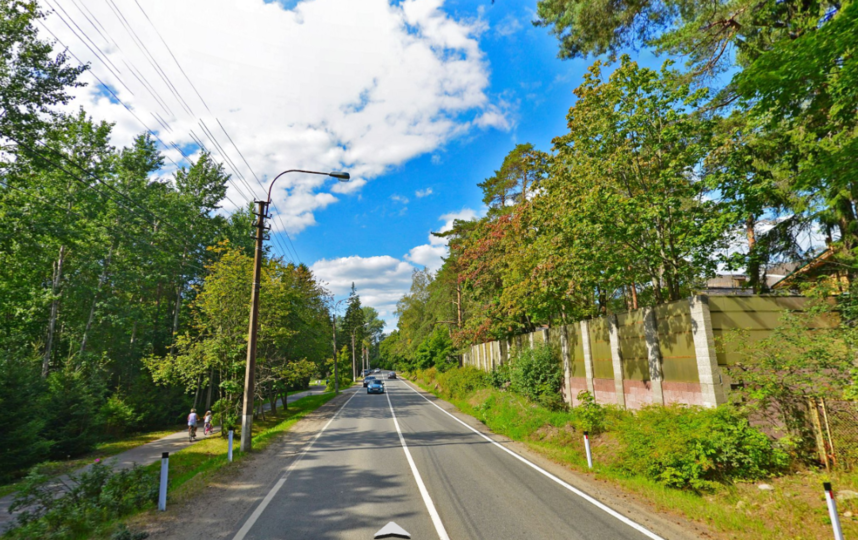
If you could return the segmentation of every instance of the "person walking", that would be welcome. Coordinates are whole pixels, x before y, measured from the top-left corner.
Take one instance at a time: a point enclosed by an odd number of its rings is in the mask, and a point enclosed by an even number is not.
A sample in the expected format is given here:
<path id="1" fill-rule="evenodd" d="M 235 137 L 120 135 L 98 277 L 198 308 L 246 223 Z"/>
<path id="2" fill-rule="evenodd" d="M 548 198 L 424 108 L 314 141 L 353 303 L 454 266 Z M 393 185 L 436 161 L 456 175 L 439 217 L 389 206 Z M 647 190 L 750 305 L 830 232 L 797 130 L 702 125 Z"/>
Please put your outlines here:
<path id="1" fill-rule="evenodd" d="M 204 418 L 204 432 L 205 436 L 212 432 L 213 432 L 212 421 L 213 416 L 211 411 L 206 411 Z"/>
<path id="2" fill-rule="evenodd" d="M 196 429 L 198 421 L 198 416 L 196 413 L 195 409 L 192 408 L 190 413 L 187 418 L 188 426 L 189 438 L 189 442 L 194 442 L 196 435 Z"/>

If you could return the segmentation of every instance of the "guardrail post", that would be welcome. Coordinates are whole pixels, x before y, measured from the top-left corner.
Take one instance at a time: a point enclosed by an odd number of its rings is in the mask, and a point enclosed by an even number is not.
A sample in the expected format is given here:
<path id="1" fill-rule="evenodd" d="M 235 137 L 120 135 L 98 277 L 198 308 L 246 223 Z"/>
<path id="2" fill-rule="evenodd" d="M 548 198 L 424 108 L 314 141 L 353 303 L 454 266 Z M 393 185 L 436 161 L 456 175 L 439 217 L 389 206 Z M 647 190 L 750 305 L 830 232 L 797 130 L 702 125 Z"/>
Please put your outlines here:
<path id="1" fill-rule="evenodd" d="M 163 452 L 162 455 L 160 481 L 158 508 L 161 511 L 166 511 L 167 494 L 169 459 L 169 452 Z"/>
<path id="2" fill-rule="evenodd" d="M 232 462 L 233 460 L 233 443 L 234 431 L 229 429 L 228 434 L 228 462 Z"/>
<path id="3" fill-rule="evenodd" d="M 583 431 L 584 437 L 586 455 L 589 469 L 593 468 L 592 456 L 588 431 Z"/>
<path id="4" fill-rule="evenodd" d="M 840 522 L 836 506 L 836 502 L 833 491 L 832 486 L 830 482 L 825 482 L 823 485 L 830 518 L 834 533 L 835 540 L 844 540 Z"/>

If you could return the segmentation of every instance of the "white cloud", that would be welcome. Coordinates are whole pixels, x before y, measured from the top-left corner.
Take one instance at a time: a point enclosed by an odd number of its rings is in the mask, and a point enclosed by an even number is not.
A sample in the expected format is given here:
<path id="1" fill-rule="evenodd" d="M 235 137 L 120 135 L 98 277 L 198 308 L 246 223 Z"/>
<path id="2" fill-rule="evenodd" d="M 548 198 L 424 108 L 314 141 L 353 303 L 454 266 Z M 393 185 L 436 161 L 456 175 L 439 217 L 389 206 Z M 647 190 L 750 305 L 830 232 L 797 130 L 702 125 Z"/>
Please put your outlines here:
<path id="1" fill-rule="evenodd" d="M 353 282 L 360 296 L 362 304 L 371 306 L 378 310 L 381 318 L 388 321 L 389 330 L 394 326 L 396 304 L 403 294 L 409 290 L 414 267 L 410 264 L 389 256 L 366 257 L 352 256 L 329 260 L 323 259 L 313 264 L 311 269 L 318 278 L 327 283 L 328 288 L 337 296 L 344 296 L 348 294 Z"/>
<path id="2" fill-rule="evenodd" d="M 430 195 L 433 193 L 433 189 L 431 188 L 432 187 L 421 190 L 417 190 L 414 195 L 418 198 L 422 198 Z"/>
<path id="3" fill-rule="evenodd" d="M 231 186 L 228 195 L 237 205 L 264 193 L 218 124 L 222 124 L 264 184 L 284 169 L 348 170 L 355 180 L 345 185 L 325 176 L 290 174 L 280 179 L 272 195 L 289 232 L 296 233 L 315 223 L 314 212 L 336 202 L 335 194 L 355 194 L 369 180 L 417 156 L 435 150 L 472 127 L 510 129 L 505 110 L 492 103 L 486 94 L 489 69 L 476 37 L 487 28 L 482 20 L 457 20 L 443 11 L 444 0 L 405 0 L 394 5 L 385 0 L 303 0 L 290 9 L 260 0 L 185 0 L 152 0 L 142 4 L 154 28 L 135 3 L 116 3 L 136 36 L 130 34 L 109 2 L 79 0 L 58 13 L 71 18 L 102 49 L 115 70 L 116 76 L 53 13 L 45 23 L 83 62 L 92 62 L 93 72 L 82 77 L 94 84 L 93 73 L 110 86 L 149 128 L 157 129 L 163 141 L 185 147 L 193 143 L 190 130 L 213 152 L 220 145 L 250 184 Z M 74 108 L 82 104 L 95 118 L 116 122 L 114 144 L 125 145 L 144 128 L 120 105 L 104 97 L 104 91 L 92 85 L 74 90 Z M 156 27 L 194 85 L 190 85 L 156 32 Z M 171 150 L 164 153 L 177 163 L 182 159 L 178 151 Z M 93 17 L 86 17 L 77 4 L 84 6 Z M 163 128 L 153 115 L 161 117 L 169 128 Z"/>
<path id="4" fill-rule="evenodd" d="M 390 199 L 396 202 L 398 202 L 406 206 L 409 202 L 409 198 L 395 194 L 391 195 Z"/>
<path id="5" fill-rule="evenodd" d="M 311 270 L 337 296 L 342 297 L 347 295 L 354 283 L 363 305 L 369 305 L 378 310 L 381 318 L 386 321 L 388 332 L 396 326 L 396 302 L 410 290 L 412 273 L 419 267 L 425 267 L 433 272 L 441 267 L 441 258 L 447 254 L 447 240 L 430 235 L 428 244 L 415 247 L 405 255 L 406 262 L 388 255 L 368 257 L 354 256 L 319 260 L 311 266 Z M 454 219 L 467 220 L 478 218 L 478 213 L 471 209 L 465 208 L 460 211 L 446 214 L 438 218 L 445 223 L 438 232 L 444 232 L 452 230 Z"/>
<path id="6" fill-rule="evenodd" d="M 523 28 L 523 26 L 520 21 L 511 14 L 509 14 L 501 20 L 495 27 L 495 32 L 502 37 L 507 37 L 513 35 Z"/>
<path id="7" fill-rule="evenodd" d="M 440 268 L 443 263 L 442 258 L 447 255 L 447 248 L 448 240 L 445 238 L 438 237 L 430 233 L 428 237 L 429 243 L 412 248 L 409 253 L 405 255 L 405 259 L 417 265 L 428 269 L 434 271 Z M 465 208 L 460 211 L 442 215 L 439 219 L 445 222 L 443 226 L 436 232 L 446 232 L 452 230 L 453 225 L 455 220 L 471 220 L 478 217 L 477 212 L 469 208 Z"/>

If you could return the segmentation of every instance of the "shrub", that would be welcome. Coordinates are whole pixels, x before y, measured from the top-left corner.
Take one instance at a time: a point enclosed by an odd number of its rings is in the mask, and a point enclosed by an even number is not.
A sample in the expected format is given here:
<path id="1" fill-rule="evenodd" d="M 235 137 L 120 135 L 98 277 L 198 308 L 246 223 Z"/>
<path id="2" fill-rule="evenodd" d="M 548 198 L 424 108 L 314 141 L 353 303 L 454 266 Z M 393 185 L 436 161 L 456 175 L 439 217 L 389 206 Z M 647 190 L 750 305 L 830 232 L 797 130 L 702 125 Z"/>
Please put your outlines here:
<path id="1" fill-rule="evenodd" d="M 788 456 L 765 435 L 751 426 L 743 415 L 728 406 L 709 409 L 673 405 L 647 407 L 627 417 L 618 430 L 618 435 L 625 446 L 621 454 L 620 466 L 629 472 L 645 476 L 670 487 L 687 488 L 698 491 L 712 489 L 717 481 L 765 478 L 784 468 L 788 462 Z"/>
<path id="2" fill-rule="evenodd" d="M 467 367 L 454 368 L 438 376 L 438 383 L 445 394 L 454 398 L 464 398 L 471 393 L 482 388 L 486 388 L 490 386 L 490 378 L 488 374 L 472 366 L 465 366 Z"/>
<path id="3" fill-rule="evenodd" d="M 531 349 L 524 348 L 517 352 L 510 362 L 510 381 L 512 390 L 534 401 L 538 401 L 549 407 L 556 407 L 563 404 L 559 394 L 562 383 L 562 376 L 560 364 L 551 348 L 547 345 L 539 345 Z"/>
<path id="4" fill-rule="evenodd" d="M 492 386 L 499 389 L 506 389 L 510 384 L 511 370 L 509 362 L 499 366 L 489 374 L 490 381 Z"/>
<path id="5" fill-rule="evenodd" d="M 606 409 L 597 403 L 593 395 L 587 391 L 580 391 L 577 397 L 581 404 L 573 410 L 576 414 L 577 424 L 579 430 L 588 432 L 592 434 L 597 434 L 603 432 L 605 428 Z"/>
<path id="6" fill-rule="evenodd" d="M 119 436 L 135 424 L 135 413 L 132 407 L 126 404 L 118 394 L 113 394 L 101 407 L 99 413 L 100 423 L 104 425 L 105 432 L 109 435 L 114 436 Z"/>
<path id="7" fill-rule="evenodd" d="M 414 355 L 414 363 L 418 369 L 424 369 L 435 367 L 442 372 L 454 367 L 459 364 L 453 356 L 454 351 L 452 341 L 448 330 L 443 327 L 438 325 L 419 345 Z"/>
<path id="8" fill-rule="evenodd" d="M 21 510 L 15 528 L 8 533 L 12 538 L 40 538 L 52 540 L 61 540 L 85 537 L 99 525 L 131 513 L 155 501 L 158 493 L 158 479 L 155 475 L 139 467 L 116 472 L 103 462 L 97 461 L 89 470 L 77 475 L 69 475 L 69 480 L 64 482 L 60 492 L 47 478 L 36 470 L 32 471 L 12 505 L 10 511 Z"/>

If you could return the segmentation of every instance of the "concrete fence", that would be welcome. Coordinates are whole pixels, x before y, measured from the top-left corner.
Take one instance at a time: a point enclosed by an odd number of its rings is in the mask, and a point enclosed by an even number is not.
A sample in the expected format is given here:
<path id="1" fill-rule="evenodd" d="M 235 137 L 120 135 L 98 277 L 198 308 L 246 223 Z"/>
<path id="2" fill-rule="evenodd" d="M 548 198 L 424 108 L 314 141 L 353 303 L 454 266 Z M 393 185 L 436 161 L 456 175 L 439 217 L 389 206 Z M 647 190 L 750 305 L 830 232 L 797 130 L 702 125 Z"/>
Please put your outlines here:
<path id="1" fill-rule="evenodd" d="M 752 342 L 769 336 L 785 310 L 802 311 L 806 298 L 765 296 L 748 297 L 699 295 L 681 301 L 552 328 L 545 328 L 504 341 L 496 341 L 474 345 L 463 356 L 463 364 L 490 371 L 505 363 L 516 348 L 531 347 L 538 343 L 548 343 L 559 348 L 564 375 L 563 398 L 571 405 L 577 405 L 577 394 L 584 389 L 594 395 L 597 402 L 636 409 L 648 404 L 678 403 L 714 407 L 727 401 L 729 382 L 723 367 L 738 360 L 735 346 L 718 338 L 733 330 L 743 328 Z M 819 326 L 827 325 L 827 321 L 819 320 Z"/>

